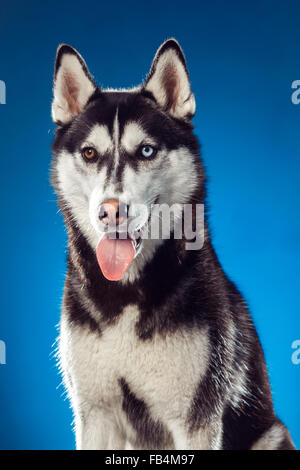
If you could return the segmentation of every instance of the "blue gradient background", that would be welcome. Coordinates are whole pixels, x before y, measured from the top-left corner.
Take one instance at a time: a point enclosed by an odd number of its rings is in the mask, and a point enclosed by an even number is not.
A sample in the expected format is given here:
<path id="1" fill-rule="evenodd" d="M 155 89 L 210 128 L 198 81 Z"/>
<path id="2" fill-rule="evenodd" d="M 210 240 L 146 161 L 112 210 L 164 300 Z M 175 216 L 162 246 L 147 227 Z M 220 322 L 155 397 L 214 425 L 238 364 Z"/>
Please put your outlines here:
<path id="1" fill-rule="evenodd" d="M 54 128 L 50 116 L 53 62 L 57 45 L 64 41 L 79 49 L 100 85 L 115 87 L 137 85 L 146 74 L 156 49 L 165 38 L 175 35 L 185 51 L 197 101 L 196 132 L 203 144 L 203 154 L 209 177 L 209 200 L 215 247 L 226 271 L 242 290 L 250 306 L 265 351 L 277 413 L 288 426 L 296 445 L 300 448 L 300 409 L 299 402 L 300 366 L 292 363 L 292 341 L 300 339 L 299 296 L 300 223 L 299 218 L 299 139 L 300 107 L 291 103 L 291 82 L 300 78 L 300 3 L 289 0 L 182 2 L 164 1 L 144 3 L 130 0 L 125 2 L 0 1 L 0 77 L 7 85 L 7 105 L 0 105 L 1 281 L 0 337 L 7 345 L 7 365 L 0 365 L 0 449 L 74 449 L 74 439 L 71 429 L 72 418 L 51 353 L 51 346 L 55 340 L 65 271 L 66 238 L 61 217 L 57 212 L 54 195 L 48 183 L 51 144 Z"/>

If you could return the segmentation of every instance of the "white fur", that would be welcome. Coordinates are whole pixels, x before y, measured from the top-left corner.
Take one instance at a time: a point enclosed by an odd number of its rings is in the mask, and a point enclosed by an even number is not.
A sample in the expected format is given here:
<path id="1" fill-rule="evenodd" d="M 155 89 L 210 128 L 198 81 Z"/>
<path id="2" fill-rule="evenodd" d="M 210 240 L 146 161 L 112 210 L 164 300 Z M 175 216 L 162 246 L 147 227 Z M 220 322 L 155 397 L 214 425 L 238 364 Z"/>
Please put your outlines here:
<path id="1" fill-rule="evenodd" d="M 252 447 L 251 450 L 277 450 L 284 438 L 286 430 L 281 423 L 274 423 L 269 430 L 264 433 L 260 439 L 258 439 Z"/>
<path id="2" fill-rule="evenodd" d="M 81 147 L 93 147 L 99 152 L 100 156 L 113 149 L 113 142 L 111 137 L 109 131 L 108 127 L 106 125 L 102 125 L 96 124 L 91 131 L 86 140 Z"/>
<path id="3" fill-rule="evenodd" d="M 110 93 L 121 93 L 125 92 L 128 93 L 130 92 L 135 93 L 140 91 L 142 87 L 140 86 L 142 85 L 136 85 L 138 86 L 133 86 L 128 88 L 124 87 L 115 88 L 109 87 L 108 87 L 102 90 L 105 92 Z"/>
<path id="4" fill-rule="evenodd" d="M 135 122 L 128 122 L 125 127 L 123 133 L 121 143 L 122 145 L 128 153 L 134 153 L 137 148 L 142 144 L 156 145 L 157 143 L 147 134 L 139 123 Z"/>
<path id="5" fill-rule="evenodd" d="M 65 124 L 73 119 L 78 114 L 81 112 L 90 97 L 94 92 L 96 88 L 92 81 L 86 76 L 78 59 L 75 55 L 66 53 L 62 56 L 60 68 L 58 70 L 54 85 L 54 99 L 52 105 L 52 117 L 55 123 L 59 121 Z M 68 91 L 70 85 L 72 85 L 76 86 L 77 90 L 71 100 Z"/>
<path id="6" fill-rule="evenodd" d="M 173 49 L 168 49 L 160 55 L 160 48 L 157 53 L 158 59 L 154 73 L 146 84 L 146 89 L 152 93 L 158 103 L 164 108 L 167 103 L 167 95 L 165 87 L 165 78 L 170 72 L 172 70 L 176 79 L 177 83 L 175 87 L 178 91 L 177 99 L 169 111 L 172 115 L 178 118 L 184 118 L 188 115 L 194 115 L 196 109 L 196 105 L 194 96 L 190 89 L 190 81 L 184 66 L 176 53 Z"/>
<path id="7" fill-rule="evenodd" d="M 80 153 L 73 155 L 64 150 L 59 156 L 57 165 L 58 187 L 67 207 L 71 212 L 71 216 L 87 238 L 91 246 L 95 248 L 99 240 L 99 235 L 93 225 L 93 221 L 90 216 L 90 201 L 94 188 L 103 188 L 107 169 L 104 167 L 99 173 L 88 168 L 82 158 Z M 78 169 L 79 165 L 87 174 L 83 176 Z M 96 218 L 98 204 L 92 213 Z M 96 201 L 99 205 L 101 201 L 101 195 L 100 199 Z"/>
<path id="8" fill-rule="evenodd" d="M 70 327 L 63 316 L 61 324 L 60 353 L 62 367 L 65 372 L 65 379 L 75 412 L 77 444 L 79 448 L 119 448 L 124 446 L 124 438 L 134 443 L 136 437 L 135 432 L 122 410 L 122 393 L 118 381 L 123 376 L 136 397 L 146 401 L 153 420 L 161 420 L 172 434 L 178 448 L 188 445 L 189 439 L 186 433 L 185 421 L 193 397 L 200 380 L 205 375 L 210 353 L 210 346 L 206 329 L 190 331 L 183 328 L 173 333 L 169 333 L 165 336 L 156 334 L 152 341 L 139 341 L 135 331 L 135 326 L 140 314 L 136 305 L 127 306 L 114 325 L 106 326 L 101 335 L 74 325 Z M 72 375 L 72 386 L 68 381 L 68 374 Z M 206 447 L 204 436 L 203 446 Z"/>
<path id="9" fill-rule="evenodd" d="M 119 127 L 118 112 L 118 108 L 117 108 L 114 120 L 113 127 L 113 132 L 114 152 L 114 158 L 115 162 L 114 169 L 114 177 L 116 174 L 117 169 L 119 162 L 120 157 L 119 150 Z"/>

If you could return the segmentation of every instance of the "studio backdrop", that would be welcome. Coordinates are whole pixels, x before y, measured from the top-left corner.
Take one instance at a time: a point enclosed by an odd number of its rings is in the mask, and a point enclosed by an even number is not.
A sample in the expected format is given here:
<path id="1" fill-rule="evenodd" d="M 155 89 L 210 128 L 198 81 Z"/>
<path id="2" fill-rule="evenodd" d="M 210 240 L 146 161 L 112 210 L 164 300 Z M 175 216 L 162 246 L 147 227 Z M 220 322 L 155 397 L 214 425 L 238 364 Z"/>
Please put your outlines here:
<path id="1" fill-rule="evenodd" d="M 0 202 L 1 206 L 0 387 L 0 449 L 73 449 L 72 416 L 55 360 L 55 346 L 66 267 L 66 234 L 49 179 L 52 142 L 55 128 L 51 120 L 52 82 L 55 54 L 59 43 L 68 43 L 80 51 L 99 85 L 103 87 L 131 87 L 145 78 L 157 47 L 168 37 L 176 37 L 185 52 L 197 105 L 193 123 L 200 142 L 208 176 L 208 203 L 214 246 L 226 272 L 245 295 L 265 352 L 276 412 L 289 429 L 296 446 L 300 447 L 300 315 L 299 307 L 300 219 L 299 175 L 300 171 L 300 30 L 300 3 L 292 0 L 221 1 L 126 1 L 99 2 L 2 0 L 0 4 Z"/>

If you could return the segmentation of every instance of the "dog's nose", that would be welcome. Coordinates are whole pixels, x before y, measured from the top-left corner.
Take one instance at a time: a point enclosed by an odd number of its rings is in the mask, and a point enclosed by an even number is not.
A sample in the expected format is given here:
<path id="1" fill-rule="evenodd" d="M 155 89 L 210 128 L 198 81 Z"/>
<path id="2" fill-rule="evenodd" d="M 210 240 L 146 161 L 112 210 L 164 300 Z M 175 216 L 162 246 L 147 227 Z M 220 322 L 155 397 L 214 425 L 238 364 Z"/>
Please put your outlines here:
<path id="1" fill-rule="evenodd" d="M 101 204 L 100 208 L 99 217 L 100 221 L 106 225 L 120 225 L 125 219 L 127 215 L 128 211 L 128 206 L 120 201 L 116 199 L 108 199 Z"/>

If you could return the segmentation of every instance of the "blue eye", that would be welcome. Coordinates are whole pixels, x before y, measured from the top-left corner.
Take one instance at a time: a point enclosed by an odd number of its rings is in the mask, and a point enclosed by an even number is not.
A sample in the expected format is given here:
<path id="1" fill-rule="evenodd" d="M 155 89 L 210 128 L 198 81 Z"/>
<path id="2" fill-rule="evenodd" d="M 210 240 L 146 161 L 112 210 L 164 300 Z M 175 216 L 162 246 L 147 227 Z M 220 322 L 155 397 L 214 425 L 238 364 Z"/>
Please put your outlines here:
<path id="1" fill-rule="evenodd" d="M 152 146 L 148 145 L 141 147 L 141 155 L 146 158 L 152 157 L 154 155 L 155 151 L 155 150 Z"/>

